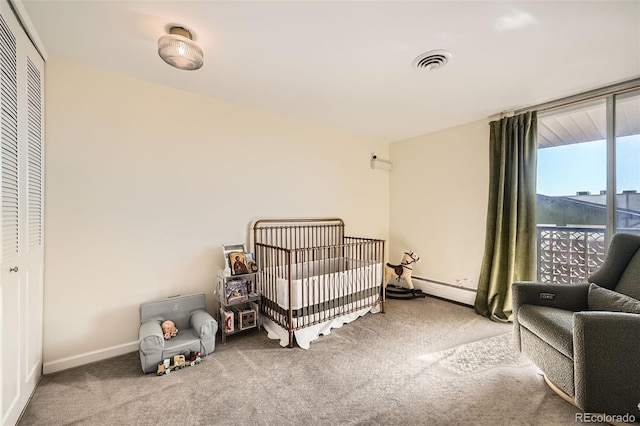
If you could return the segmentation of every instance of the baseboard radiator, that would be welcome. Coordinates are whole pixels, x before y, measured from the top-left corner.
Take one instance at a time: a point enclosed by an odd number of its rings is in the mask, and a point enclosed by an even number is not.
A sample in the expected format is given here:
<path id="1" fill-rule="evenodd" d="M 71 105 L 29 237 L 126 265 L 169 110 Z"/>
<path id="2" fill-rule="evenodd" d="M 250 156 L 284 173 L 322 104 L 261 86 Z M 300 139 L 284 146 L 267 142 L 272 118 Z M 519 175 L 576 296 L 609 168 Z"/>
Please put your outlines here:
<path id="1" fill-rule="evenodd" d="M 470 306 L 474 305 L 476 293 L 476 289 L 457 285 L 440 281 L 433 280 L 428 278 L 413 275 L 412 280 L 415 287 L 420 289 L 427 294 L 455 302 Z"/>

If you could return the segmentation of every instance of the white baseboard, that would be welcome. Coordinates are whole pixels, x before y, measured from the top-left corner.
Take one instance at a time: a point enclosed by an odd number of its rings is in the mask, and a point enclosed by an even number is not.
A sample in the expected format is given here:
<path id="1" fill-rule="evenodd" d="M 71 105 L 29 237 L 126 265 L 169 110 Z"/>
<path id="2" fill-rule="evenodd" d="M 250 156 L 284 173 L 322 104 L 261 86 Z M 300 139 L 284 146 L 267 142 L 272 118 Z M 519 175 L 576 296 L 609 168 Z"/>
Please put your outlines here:
<path id="1" fill-rule="evenodd" d="M 471 306 L 475 304 L 476 289 L 455 286 L 451 284 L 440 283 L 417 277 L 414 276 L 412 281 L 415 287 L 430 295 L 453 301 Z"/>
<path id="2" fill-rule="evenodd" d="M 120 345 L 114 346 L 107 348 L 89 352 L 49 362 L 43 363 L 43 374 L 48 374 L 87 364 L 127 353 L 133 352 L 138 350 L 138 340 Z"/>
<path id="3" fill-rule="evenodd" d="M 43 366 L 43 374 L 48 374 L 87 364 L 127 353 L 138 351 L 138 342 L 134 341 L 128 343 L 85 353 L 44 363 Z M 472 306 L 474 305 L 476 292 L 475 289 L 454 286 L 450 284 L 440 283 L 417 277 L 413 277 L 413 282 L 415 287 L 430 295 Z"/>

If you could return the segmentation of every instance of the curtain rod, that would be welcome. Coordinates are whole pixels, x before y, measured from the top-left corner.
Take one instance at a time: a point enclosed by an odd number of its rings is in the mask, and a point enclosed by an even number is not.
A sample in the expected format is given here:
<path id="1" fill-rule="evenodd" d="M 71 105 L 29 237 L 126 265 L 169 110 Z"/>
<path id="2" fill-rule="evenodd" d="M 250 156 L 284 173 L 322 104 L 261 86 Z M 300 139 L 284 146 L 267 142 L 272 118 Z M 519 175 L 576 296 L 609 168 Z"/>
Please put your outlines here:
<path id="1" fill-rule="evenodd" d="M 513 111 L 514 114 L 518 114 L 529 111 L 534 111 L 543 112 L 570 105 L 576 103 L 614 94 L 620 94 L 632 91 L 640 88 L 640 77 L 595 89 L 589 91 L 547 102 L 518 109 Z"/>

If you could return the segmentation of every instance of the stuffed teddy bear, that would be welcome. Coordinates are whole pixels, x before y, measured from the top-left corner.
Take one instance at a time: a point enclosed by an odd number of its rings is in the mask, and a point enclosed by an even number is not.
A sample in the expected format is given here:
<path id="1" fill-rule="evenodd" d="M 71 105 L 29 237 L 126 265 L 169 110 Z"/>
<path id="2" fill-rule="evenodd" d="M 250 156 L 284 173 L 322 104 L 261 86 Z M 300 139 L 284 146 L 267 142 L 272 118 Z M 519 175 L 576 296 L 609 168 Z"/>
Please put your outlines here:
<path id="1" fill-rule="evenodd" d="M 164 336 L 165 339 L 168 340 L 172 337 L 176 336 L 178 332 L 178 330 L 173 322 L 169 320 L 162 322 L 161 326 Z"/>

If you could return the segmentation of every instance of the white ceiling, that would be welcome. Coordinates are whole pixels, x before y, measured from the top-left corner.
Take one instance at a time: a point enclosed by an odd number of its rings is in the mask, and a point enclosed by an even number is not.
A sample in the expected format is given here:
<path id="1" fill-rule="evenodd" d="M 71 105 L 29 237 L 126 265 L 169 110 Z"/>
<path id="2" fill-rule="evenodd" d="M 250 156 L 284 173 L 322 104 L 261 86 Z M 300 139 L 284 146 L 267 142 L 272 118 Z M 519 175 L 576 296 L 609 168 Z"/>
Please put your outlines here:
<path id="1" fill-rule="evenodd" d="M 500 112 L 551 100 L 640 76 L 640 1 L 276 1 L 168 1 L 22 0 L 24 6 L 49 56 L 65 58 L 234 103 L 390 142 L 488 117 Z M 205 66 L 197 71 L 180 71 L 165 64 L 157 55 L 157 41 L 172 23 L 190 28 L 205 54 Z M 446 67 L 430 72 L 414 70 L 410 65 L 416 56 L 433 49 L 449 49 L 454 56 Z"/>

